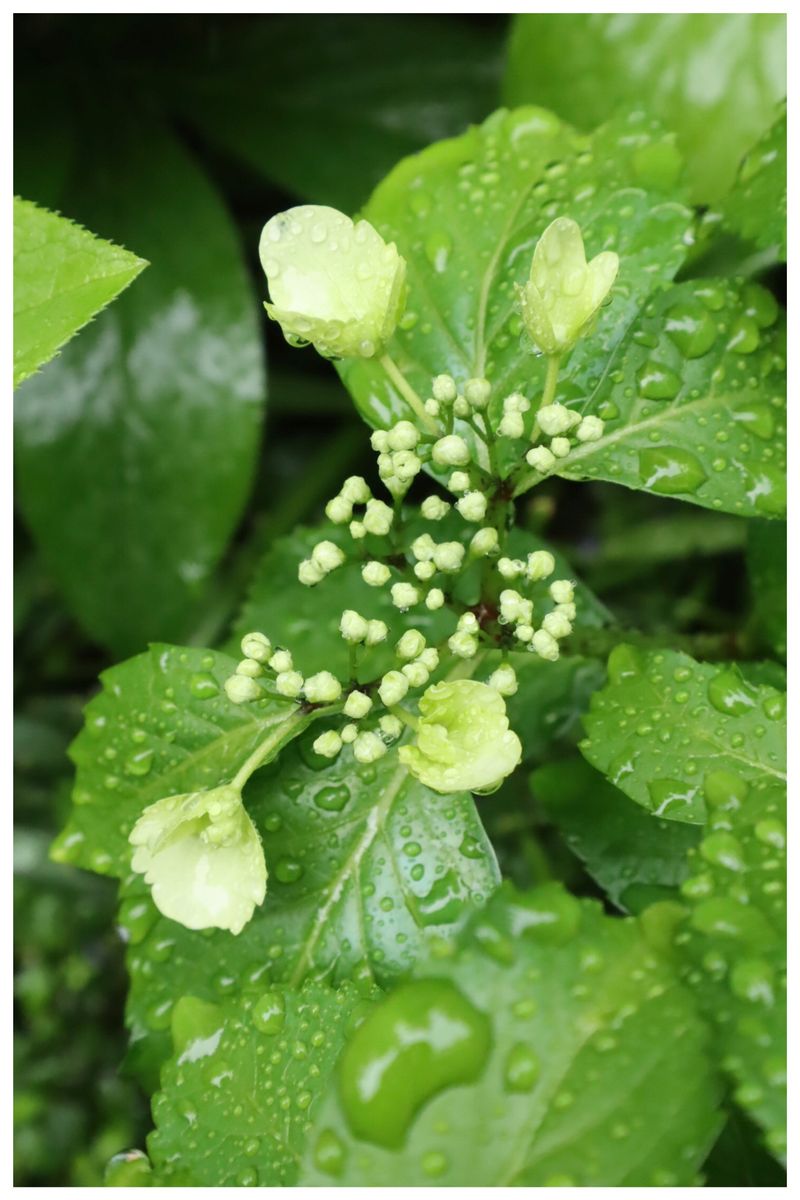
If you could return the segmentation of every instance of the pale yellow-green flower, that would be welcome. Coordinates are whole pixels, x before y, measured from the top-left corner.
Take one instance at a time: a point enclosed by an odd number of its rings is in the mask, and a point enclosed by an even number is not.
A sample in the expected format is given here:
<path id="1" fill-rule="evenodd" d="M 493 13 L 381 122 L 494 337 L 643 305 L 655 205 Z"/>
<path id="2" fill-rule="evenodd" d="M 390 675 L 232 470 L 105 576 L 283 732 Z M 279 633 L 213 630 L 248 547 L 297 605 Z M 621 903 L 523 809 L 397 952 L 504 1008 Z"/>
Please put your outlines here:
<path id="1" fill-rule="evenodd" d="M 416 778 L 435 791 L 445 793 L 465 790 L 484 793 L 494 791 L 520 762 L 522 749 L 519 737 L 510 730 L 504 699 L 493 687 L 471 680 L 457 680 L 435 684 L 424 693 L 419 702 L 420 717 L 415 742 L 401 747 L 398 753 L 401 761 Z"/>
<path id="2" fill-rule="evenodd" d="M 288 342 L 297 345 L 310 342 L 326 357 L 371 357 L 379 353 L 395 328 L 404 308 L 406 264 L 393 243 L 387 244 L 366 220 L 356 222 L 333 208 L 306 204 L 275 215 L 262 230 L 259 249 L 262 266 L 268 279 L 271 302 L 265 306 L 270 317 L 278 321 Z"/>
<path id="3" fill-rule="evenodd" d="M 588 331 L 595 314 L 609 293 L 618 272 L 619 258 L 613 251 L 604 251 L 587 263 L 581 231 L 576 222 L 567 217 L 558 217 L 547 227 L 536 245 L 529 280 L 518 291 L 522 319 L 531 339 L 542 352 L 551 356 L 559 356 L 571 349 L 579 338 Z"/>
<path id="4" fill-rule="evenodd" d="M 259 836 L 242 803 L 240 791 L 231 785 L 216 789 L 166 797 L 145 809 L 128 838 L 134 848 L 132 867 L 151 886 L 154 903 L 163 914 L 190 929 L 221 928 L 238 934 L 266 895 L 267 869 Z"/>

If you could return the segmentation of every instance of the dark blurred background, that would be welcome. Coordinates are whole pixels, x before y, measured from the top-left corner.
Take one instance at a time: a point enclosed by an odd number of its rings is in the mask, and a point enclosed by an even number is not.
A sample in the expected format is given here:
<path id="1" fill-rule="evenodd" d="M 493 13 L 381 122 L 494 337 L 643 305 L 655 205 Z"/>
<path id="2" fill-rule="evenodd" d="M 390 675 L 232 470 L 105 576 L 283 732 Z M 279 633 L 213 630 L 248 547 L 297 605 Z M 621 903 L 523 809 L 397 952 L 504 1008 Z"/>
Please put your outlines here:
<path id="1" fill-rule="evenodd" d="M 354 213 L 397 159 L 485 117 L 501 101 L 509 19 L 505 16 L 110 16 L 40 15 L 15 18 L 15 191 L 121 243 L 153 263 L 122 298 L 18 393 L 16 584 L 15 861 L 16 973 L 16 1184 L 96 1186 L 110 1154 L 142 1142 L 149 1127 L 146 1101 L 125 1071 L 123 947 L 114 934 L 115 889 L 109 881 L 48 864 L 47 846 L 62 822 L 71 784 L 67 749 L 99 670 L 156 639 L 211 645 L 223 640 L 260 553 L 299 522 L 314 522 L 345 473 L 374 474 L 364 429 L 332 368 L 312 353 L 291 350 L 260 308 L 266 290 L 256 255 L 260 228 L 272 213 L 300 202 L 326 203 Z M 599 484 L 577 486 L 556 480 L 537 490 L 522 519 L 560 545 L 625 627 L 726 633 L 752 627 L 745 563 L 747 531 L 742 520 Z M 510 873 L 525 876 L 525 819 L 512 801 L 496 808 L 497 839 L 508 838 Z M 737 270 L 752 260 L 752 249 L 730 239 L 711 248 L 716 270 Z M 762 261 L 767 282 L 782 294 L 783 274 Z M 165 530 L 163 502 L 166 495 L 175 517 Z"/>

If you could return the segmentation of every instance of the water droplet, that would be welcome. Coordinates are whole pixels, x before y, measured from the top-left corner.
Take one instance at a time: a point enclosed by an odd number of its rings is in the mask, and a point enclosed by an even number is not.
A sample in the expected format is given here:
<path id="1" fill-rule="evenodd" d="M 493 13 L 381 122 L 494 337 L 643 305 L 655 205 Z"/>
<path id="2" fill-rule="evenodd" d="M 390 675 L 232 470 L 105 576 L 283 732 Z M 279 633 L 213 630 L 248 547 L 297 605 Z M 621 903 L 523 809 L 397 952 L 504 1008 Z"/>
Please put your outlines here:
<path id="1" fill-rule="evenodd" d="M 517 1043 L 509 1050 L 504 1067 L 504 1083 L 507 1090 L 513 1092 L 528 1092 L 532 1090 L 538 1080 L 540 1072 L 540 1064 L 539 1059 L 532 1049 L 525 1043 Z"/>
<path id="2" fill-rule="evenodd" d="M 637 375 L 639 391 L 645 398 L 657 400 L 671 400 L 676 396 L 681 386 L 681 380 L 679 376 L 664 365 L 649 359 L 640 369 Z"/>
<path id="3" fill-rule="evenodd" d="M 324 787 L 315 793 L 314 802 L 317 806 L 325 811 L 340 813 L 350 799 L 350 791 L 346 785 L 342 785 Z"/>
<path id="4" fill-rule="evenodd" d="M 672 306 L 666 313 L 666 330 L 670 338 L 686 358 L 693 359 L 705 355 L 711 348 L 717 336 L 716 323 L 705 306 L 697 301 L 683 301 Z"/>
<path id="5" fill-rule="evenodd" d="M 652 803 L 653 816 L 664 816 L 670 819 L 680 819 L 697 822 L 703 819 L 703 804 L 698 798 L 698 787 L 681 780 L 665 778 L 648 782 L 648 790 Z"/>
<path id="6" fill-rule="evenodd" d="M 268 991 L 260 996 L 253 1006 L 251 1016 L 253 1023 L 260 1032 L 273 1036 L 278 1034 L 283 1028 L 285 1021 L 285 1001 L 282 993 L 275 991 Z"/>
<path id="7" fill-rule="evenodd" d="M 290 884 L 299 880 L 303 873 L 303 868 L 301 864 L 295 860 L 291 859 L 281 859 L 276 865 L 274 871 L 275 876 L 278 881 L 284 884 Z"/>
<path id="8" fill-rule="evenodd" d="M 434 1178 L 439 1177 L 445 1173 L 449 1166 L 449 1161 L 445 1155 L 438 1151 L 429 1151 L 423 1157 L 421 1161 L 422 1170 L 427 1175 Z"/>
<path id="9" fill-rule="evenodd" d="M 314 1146 L 313 1157 L 314 1163 L 318 1170 L 333 1177 L 337 1177 L 341 1175 L 344 1169 L 346 1157 L 344 1145 L 336 1133 L 330 1129 L 323 1129 L 320 1133 Z"/>
<path id="10" fill-rule="evenodd" d="M 706 473 L 699 459 L 691 452 L 677 448 L 659 448 L 639 451 L 639 474 L 644 486 L 659 494 L 670 495 L 695 492 L 706 480 Z"/>
<path id="11" fill-rule="evenodd" d="M 730 983 L 731 989 L 736 996 L 749 1001 L 772 1005 L 774 997 L 774 973 L 769 963 L 759 958 L 746 958 L 738 960 L 731 972 Z"/>
<path id="12" fill-rule="evenodd" d="M 746 315 L 740 315 L 732 324 L 729 331 L 729 338 L 726 349 L 741 354 L 749 354 L 754 352 L 760 344 L 760 333 L 758 325 L 754 319 Z"/>
<path id="13" fill-rule="evenodd" d="M 424 249 L 428 260 L 436 272 L 441 274 L 447 269 L 450 253 L 452 249 L 452 239 L 446 231 L 432 231 L 426 239 Z"/>
<path id="14" fill-rule="evenodd" d="M 454 985 L 442 980 L 421 980 L 400 986 L 369 1014 L 345 1048 L 340 1067 L 340 1096 L 345 1115 L 354 1134 L 363 1140 L 391 1149 L 400 1146 L 416 1113 L 428 1101 L 444 1089 L 475 1080 L 487 1061 L 491 1040 L 489 1020 Z"/>
<path id="15" fill-rule="evenodd" d="M 709 808 L 723 810 L 735 810 L 739 808 L 748 794 L 749 786 L 741 777 L 729 771 L 720 770 L 706 774 L 704 781 L 704 795 Z"/>
<path id="16" fill-rule="evenodd" d="M 714 677 L 708 685 L 708 698 L 713 707 L 721 713 L 732 716 L 741 716 L 749 712 L 755 707 L 758 697 L 758 692 L 744 681 L 739 671 L 734 667 Z"/>
<path id="17" fill-rule="evenodd" d="M 125 769 L 126 773 L 133 776 L 140 777 L 147 775 L 152 767 L 154 759 L 154 752 L 152 748 L 146 748 L 134 752 L 127 757 L 125 764 Z"/>
<path id="18" fill-rule="evenodd" d="M 449 870 L 435 882 L 425 896 L 414 898 L 413 905 L 421 924 L 425 926 L 456 923 L 463 910 L 463 901 L 459 879 L 453 870 Z"/>
<path id="19" fill-rule="evenodd" d="M 728 870 L 739 871 L 744 870 L 745 864 L 742 846 L 734 836 L 725 832 L 712 833 L 700 843 L 700 852 L 703 858 L 711 864 L 720 866 Z"/>
<path id="20" fill-rule="evenodd" d="M 217 682 L 211 674 L 207 672 L 200 672 L 192 675 L 189 684 L 189 689 L 192 695 L 196 698 L 202 700 L 211 698 L 219 694 L 219 687 Z"/>

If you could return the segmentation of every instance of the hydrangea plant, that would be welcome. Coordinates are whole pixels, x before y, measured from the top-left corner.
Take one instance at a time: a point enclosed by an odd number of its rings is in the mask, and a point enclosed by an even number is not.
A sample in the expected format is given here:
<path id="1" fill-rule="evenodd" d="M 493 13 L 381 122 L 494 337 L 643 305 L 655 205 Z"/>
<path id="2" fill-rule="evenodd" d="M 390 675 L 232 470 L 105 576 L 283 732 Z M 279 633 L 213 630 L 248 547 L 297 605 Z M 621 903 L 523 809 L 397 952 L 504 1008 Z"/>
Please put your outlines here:
<path id="1" fill-rule="evenodd" d="M 696 238 L 674 140 L 640 113 L 620 116 L 588 138 L 539 108 L 497 112 L 484 125 L 398 165 L 358 219 L 311 203 L 269 217 L 260 240 L 269 314 L 289 342 L 331 359 L 372 430 L 373 476 L 349 475 L 325 505 L 326 524 L 274 549 L 243 613 L 230 653 L 160 645 L 108 673 L 72 751 L 78 770 L 72 815 L 53 855 L 119 878 L 132 984 L 128 1017 L 142 1071 L 159 1082 L 149 1154 L 115 1159 L 109 1180 L 192 1185 L 692 1185 L 732 1103 L 745 1111 L 776 1158 L 784 1153 L 781 1083 L 784 823 L 783 698 L 766 677 L 699 661 L 675 647 L 628 643 L 568 565 L 520 521 L 528 493 L 549 476 L 606 481 L 734 514 L 773 519 L 783 514 L 783 349 L 777 304 L 756 282 L 676 277 Z M 482 822 L 500 788 L 523 786 L 542 709 L 575 685 L 575 665 L 610 652 L 607 677 L 594 675 L 578 770 L 590 771 L 574 836 L 578 854 L 623 917 L 546 880 L 530 892 L 503 881 Z M 556 823 L 575 824 L 566 787 L 552 799 Z"/>

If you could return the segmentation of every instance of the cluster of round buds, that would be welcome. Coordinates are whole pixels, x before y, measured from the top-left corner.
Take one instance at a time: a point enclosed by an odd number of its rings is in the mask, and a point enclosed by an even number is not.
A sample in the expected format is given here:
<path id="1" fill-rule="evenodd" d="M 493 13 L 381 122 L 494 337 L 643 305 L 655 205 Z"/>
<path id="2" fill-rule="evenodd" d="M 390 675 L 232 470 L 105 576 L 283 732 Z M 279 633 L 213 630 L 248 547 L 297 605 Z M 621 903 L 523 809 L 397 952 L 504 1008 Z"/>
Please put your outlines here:
<path id="1" fill-rule="evenodd" d="M 422 462 L 416 451 L 421 435 L 416 426 L 407 420 L 401 420 L 388 430 L 376 430 L 371 437 L 371 445 L 378 454 L 377 464 L 380 478 L 394 498 L 402 498 L 422 468 Z"/>
<path id="2" fill-rule="evenodd" d="M 498 428 L 499 435 L 513 439 L 518 439 L 524 437 L 524 414 L 530 410 L 530 403 L 521 393 L 515 392 L 506 397 L 503 402 L 503 415 Z"/>
<path id="3" fill-rule="evenodd" d="M 291 652 L 282 648 L 274 648 L 268 638 L 259 631 L 245 634 L 241 643 L 242 658 L 233 674 L 224 684 L 226 694 L 233 703 L 241 704 L 258 700 L 266 694 L 263 683 L 270 681 L 276 693 L 290 699 L 304 700 L 309 704 L 335 704 L 342 696 L 342 683 L 329 671 L 325 670 L 304 678 L 294 665 Z"/>
<path id="4" fill-rule="evenodd" d="M 306 586 L 315 586 L 327 575 L 340 566 L 345 560 L 345 555 L 339 546 L 327 539 L 316 544 L 312 550 L 311 557 L 302 561 L 298 568 L 298 580 Z"/>
<path id="5" fill-rule="evenodd" d="M 559 657 L 559 641 L 571 633 L 576 611 L 574 600 L 574 584 L 568 580 L 556 580 L 550 585 L 549 594 L 556 606 L 541 619 L 539 628 L 535 627 L 533 616 L 533 601 L 511 588 L 503 589 L 499 599 L 499 619 L 501 624 L 513 626 L 514 638 L 544 659 L 555 660 Z M 529 553 L 526 560 L 503 557 L 498 560 L 497 569 L 504 580 L 535 583 L 549 578 L 555 571 L 555 559 L 549 551 L 539 550 Z"/>
<path id="6" fill-rule="evenodd" d="M 323 757 L 335 758 L 345 745 L 352 745 L 355 759 L 363 763 L 374 762 L 385 754 L 388 748 L 402 733 L 404 723 L 393 709 L 400 705 L 410 691 L 425 686 L 439 663 L 439 653 L 435 648 L 427 646 L 426 639 L 420 630 L 408 629 L 395 645 L 396 666 L 388 671 L 369 689 L 355 684 L 346 696 L 341 710 L 347 721 L 338 729 L 328 729 L 314 740 L 313 749 Z M 369 642 L 363 626 L 372 624 L 349 610 L 343 613 L 340 626 L 343 636 L 350 642 L 357 640 Z"/>
<path id="7" fill-rule="evenodd" d="M 432 386 L 432 395 L 425 403 L 424 407 L 427 414 L 431 417 L 439 420 L 446 429 L 452 429 L 453 417 L 468 421 L 475 412 L 481 412 L 487 407 L 491 393 L 491 386 L 488 380 L 481 378 L 473 378 L 466 381 L 463 389 L 463 393 L 459 393 L 455 382 L 449 374 L 443 374 L 434 378 Z"/>
<path id="8" fill-rule="evenodd" d="M 527 451 L 526 460 L 531 467 L 543 474 L 551 470 L 557 460 L 567 458 L 574 445 L 600 440 L 603 434 L 604 423 L 600 418 L 592 415 L 582 417 L 579 413 L 559 403 L 552 403 L 541 408 L 536 415 L 532 437 L 537 440 L 540 434 L 549 438 L 549 445 L 540 444 Z"/>
<path id="9" fill-rule="evenodd" d="M 337 496 L 331 499 L 326 506 L 325 511 L 327 517 L 335 524 L 346 524 L 352 521 L 353 517 L 354 506 L 367 504 L 371 497 L 371 491 L 365 480 L 359 476 L 350 476 L 345 481 Z"/>

